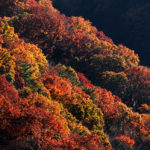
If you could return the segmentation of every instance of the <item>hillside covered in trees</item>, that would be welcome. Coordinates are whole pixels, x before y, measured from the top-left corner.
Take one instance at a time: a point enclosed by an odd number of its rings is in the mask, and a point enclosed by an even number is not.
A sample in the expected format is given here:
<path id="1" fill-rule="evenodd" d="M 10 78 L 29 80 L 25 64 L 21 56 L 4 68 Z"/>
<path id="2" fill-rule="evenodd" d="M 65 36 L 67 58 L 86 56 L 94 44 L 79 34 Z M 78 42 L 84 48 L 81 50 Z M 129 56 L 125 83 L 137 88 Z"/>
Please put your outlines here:
<path id="1" fill-rule="evenodd" d="M 136 51 L 139 55 L 141 59 L 141 64 L 145 65 L 150 66 L 150 60 L 149 62 L 150 52 L 150 48 L 149 50 L 150 44 L 150 28 L 149 30 L 150 24 L 150 1 L 146 0 L 91 0 L 53 0 L 54 2 L 54 6 L 59 9 L 62 13 L 64 13 L 68 16 L 82 16 L 87 19 L 88 19 L 93 22 L 93 23 L 98 29 L 103 31 L 106 35 L 110 36 L 114 41 L 116 44 L 121 43 Z"/>
<path id="2" fill-rule="evenodd" d="M 104 33 L 93 26 L 91 22 L 81 17 L 68 17 L 52 6 L 51 0 L 1 0 L 0 3 L 0 150 L 23 150 L 27 149 L 36 150 L 149 150 L 150 144 L 150 68 L 139 65 L 140 59 L 137 53 L 121 44 L 116 45 L 111 38 L 107 37 Z"/>

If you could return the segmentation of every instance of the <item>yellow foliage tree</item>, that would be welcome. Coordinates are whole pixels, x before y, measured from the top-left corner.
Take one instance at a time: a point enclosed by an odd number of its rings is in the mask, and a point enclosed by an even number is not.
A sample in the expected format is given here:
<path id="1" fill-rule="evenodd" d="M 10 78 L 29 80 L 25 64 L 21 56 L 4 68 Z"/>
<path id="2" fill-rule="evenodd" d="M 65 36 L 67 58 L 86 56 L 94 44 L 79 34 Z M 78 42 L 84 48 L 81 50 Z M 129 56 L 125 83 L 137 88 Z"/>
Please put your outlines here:
<path id="1" fill-rule="evenodd" d="M 14 78 L 15 72 L 14 68 L 15 70 L 15 64 L 16 66 L 15 61 L 15 57 L 11 56 L 9 52 L 6 50 L 8 49 L 0 48 L 0 74 L 9 74 Z"/>

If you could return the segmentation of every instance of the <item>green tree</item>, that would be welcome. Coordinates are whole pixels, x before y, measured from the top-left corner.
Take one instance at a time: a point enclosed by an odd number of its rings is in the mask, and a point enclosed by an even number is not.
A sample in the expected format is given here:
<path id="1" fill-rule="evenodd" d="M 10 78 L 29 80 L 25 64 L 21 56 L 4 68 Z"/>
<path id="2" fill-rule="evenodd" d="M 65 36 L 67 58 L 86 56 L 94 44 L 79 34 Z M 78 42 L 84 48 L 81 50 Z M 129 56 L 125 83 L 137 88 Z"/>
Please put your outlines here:
<path id="1" fill-rule="evenodd" d="M 32 65 L 30 64 L 29 64 L 22 62 L 20 65 L 19 70 L 21 74 L 21 75 L 23 78 L 25 82 L 27 87 L 31 88 L 33 93 L 37 92 L 41 92 L 42 84 L 37 80 L 40 78 L 32 78 L 32 74 L 37 70 L 31 70 Z"/>

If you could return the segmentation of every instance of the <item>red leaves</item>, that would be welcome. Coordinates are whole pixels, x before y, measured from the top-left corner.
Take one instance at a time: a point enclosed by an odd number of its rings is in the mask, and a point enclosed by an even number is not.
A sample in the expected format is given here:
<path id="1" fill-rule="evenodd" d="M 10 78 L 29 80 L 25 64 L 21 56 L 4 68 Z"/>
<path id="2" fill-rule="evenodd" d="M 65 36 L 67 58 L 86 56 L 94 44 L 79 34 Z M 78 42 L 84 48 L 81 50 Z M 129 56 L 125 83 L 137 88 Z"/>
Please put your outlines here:
<path id="1" fill-rule="evenodd" d="M 106 120 L 112 120 L 118 117 L 119 115 L 118 109 L 116 105 L 117 102 L 121 102 L 121 99 L 118 97 L 114 95 L 111 95 L 113 94 L 109 91 L 104 90 L 106 89 L 97 88 L 95 92 L 95 98 L 96 96 L 94 103 L 99 107 L 100 107 L 103 113 Z"/>
<path id="2" fill-rule="evenodd" d="M 113 45 L 114 44 L 111 38 L 107 37 L 102 31 L 98 31 L 100 32 L 97 32 L 97 35 L 100 40 L 106 41 L 112 44 Z"/>
<path id="3" fill-rule="evenodd" d="M 6 80 L 5 76 L 0 76 L 0 86 L 1 84 L 0 89 L 0 95 L 3 95 L 5 98 L 10 100 L 11 101 L 15 102 L 19 99 L 18 92 L 13 85 Z"/>
<path id="4" fill-rule="evenodd" d="M 80 73 L 78 73 L 78 76 L 82 85 L 87 88 L 94 88 L 95 86 L 90 82 L 92 81 L 90 81 L 86 78 L 84 74 Z"/>
<path id="5" fill-rule="evenodd" d="M 126 136 L 122 136 L 121 134 L 121 136 L 114 138 L 120 141 L 125 144 L 125 145 L 130 147 L 131 149 L 135 143 L 136 142 L 132 139 L 129 138 L 131 137 Z"/>
<path id="6" fill-rule="evenodd" d="M 38 44 L 41 48 L 42 47 L 44 51 L 46 48 L 47 52 L 49 48 L 50 51 L 50 47 L 56 42 L 56 39 L 61 39 L 62 33 L 64 33 L 63 23 L 63 19 L 59 19 L 62 17 L 58 12 L 54 12 L 50 7 L 43 6 L 36 4 L 38 5 L 31 5 L 29 6 L 27 11 L 33 14 L 26 16 L 28 17 L 24 17 L 16 23 L 16 28 L 20 34 L 22 36 L 32 43 Z M 29 31 L 31 32 L 28 32 Z"/>
<path id="7" fill-rule="evenodd" d="M 1 121 L 0 128 L 0 132 L 2 137 L 1 140 L 8 144 L 8 143 L 11 139 L 15 139 L 16 140 L 20 138 L 21 140 L 24 136 L 28 137 L 32 136 L 42 142 L 42 139 L 44 143 L 45 142 L 52 138 L 55 134 L 59 134 L 64 135 L 65 133 L 60 123 L 57 122 L 53 114 L 47 112 L 46 108 L 44 107 L 29 106 L 28 103 L 28 99 L 24 99 L 22 100 L 19 98 L 17 90 L 15 90 L 14 86 L 10 83 L 8 82 L 4 76 L 0 76 L 0 123 Z M 41 97 L 38 98 L 42 98 L 42 95 Z M 43 97 L 43 98 L 47 99 L 44 97 Z"/>
<path id="8" fill-rule="evenodd" d="M 0 99 L 0 118 L 1 120 L 5 119 L 3 120 L 7 119 L 6 120 L 11 118 L 12 117 L 18 118 L 16 117 L 20 115 L 20 110 L 16 107 L 13 106 L 10 101 L 3 96 L 1 94 Z M 8 116 L 9 114 L 9 118 Z"/>
<path id="9" fill-rule="evenodd" d="M 113 150 L 110 148 L 106 147 L 105 148 L 102 144 L 98 137 L 99 136 L 94 135 L 80 136 L 82 135 L 74 134 L 70 134 L 70 135 L 65 137 L 58 141 L 58 142 L 55 148 L 53 146 L 52 149 L 61 150 Z"/>
<path id="10" fill-rule="evenodd" d="M 5 137 L 5 142 L 7 142 L 13 138 L 14 139 L 23 138 L 25 135 L 26 137 L 30 136 L 34 137 L 40 141 L 43 140 L 43 142 L 45 142 L 50 138 L 54 138 L 52 137 L 56 134 L 59 134 L 64 135 L 64 131 L 61 125 L 56 120 L 53 115 L 46 112 L 46 110 L 36 107 L 30 107 L 24 103 L 24 105 L 23 106 L 20 102 L 13 104 L 8 100 L 3 97 L 1 97 L 0 100 L 0 122 L 1 120 L 0 129 L 1 135 L 4 139 Z"/>
<path id="11" fill-rule="evenodd" d="M 105 120 L 105 128 L 112 134 L 119 134 L 129 129 L 127 136 L 132 128 L 134 132 L 138 132 L 143 135 L 147 138 L 149 131 L 149 117 L 143 119 L 140 115 L 134 114 L 127 106 L 122 103 L 120 98 L 105 90 L 95 86 L 81 73 L 77 74 L 72 68 L 68 69 L 64 69 L 61 75 L 57 69 L 50 69 L 48 72 L 47 65 L 48 63 L 41 49 L 32 44 L 28 44 L 18 38 L 14 33 L 13 28 L 4 23 L 0 30 L 0 47 L 5 46 L 15 58 L 16 67 L 14 67 L 15 78 L 13 82 L 17 89 L 10 83 L 6 80 L 5 76 L 0 76 L 0 135 L 0 141 L 6 141 L 5 145 L 9 144 L 12 139 L 16 142 L 25 140 L 24 136 L 43 146 L 39 149 L 50 149 L 58 150 L 62 149 L 81 150 L 101 150 L 112 149 L 103 146 L 103 144 L 109 145 L 109 142 L 103 130 L 104 125 L 103 116 Z M 38 44 L 38 46 L 43 48 L 44 52 L 48 55 L 48 59 L 57 62 L 62 62 L 72 65 L 81 72 L 85 72 L 87 76 L 98 84 L 104 81 L 100 77 L 104 71 L 114 71 L 114 74 L 125 69 L 125 73 L 131 82 L 131 86 L 129 90 L 133 99 L 139 98 L 140 100 L 146 92 L 145 101 L 149 99 L 149 75 L 150 71 L 145 67 L 134 67 L 126 69 L 124 68 L 138 65 L 139 58 L 133 51 L 122 45 L 116 46 L 111 39 L 105 36 L 103 32 L 98 32 L 96 28 L 92 26 L 90 22 L 85 20 L 81 17 L 67 17 L 61 14 L 50 5 L 46 6 L 49 0 L 41 0 L 37 2 L 34 0 L 23 0 L 21 4 L 22 9 L 16 9 L 22 11 L 20 16 L 7 19 L 13 23 L 15 28 L 21 37 L 32 43 Z M 122 136 L 117 139 L 132 147 L 135 142 L 128 137 Z M 70 131 L 74 131 L 79 125 L 78 134 L 71 134 L 67 135 Z M 37 93 L 33 94 L 31 88 L 37 88 Z M 22 100 L 18 95 L 18 90 L 22 96 L 27 98 Z M 95 133 L 99 136 L 99 138 L 95 135 L 88 135 L 87 133 Z M 40 77 L 42 76 L 39 83 L 34 82 Z M 129 125 L 127 129 L 123 129 L 123 125 Z M 86 133 L 82 131 L 86 127 Z M 23 61 L 22 69 L 20 62 Z M 58 73 L 62 78 L 57 76 Z M 139 92 L 135 91 L 140 88 Z M 23 13 L 24 9 L 27 12 Z M 3 29 L 5 29 L 5 36 Z M 30 71 L 30 64 L 32 67 Z M 78 76 L 80 80 L 78 83 Z"/>
<path id="12" fill-rule="evenodd" d="M 130 103 L 137 109 L 141 104 L 145 103 L 149 105 L 150 104 L 149 101 L 150 97 L 149 96 L 150 80 L 150 69 L 148 67 L 140 66 L 136 66 L 138 67 L 133 67 L 125 69 L 125 72 L 130 82 L 129 93 L 127 94 L 129 94 L 127 98 L 131 101 Z"/>

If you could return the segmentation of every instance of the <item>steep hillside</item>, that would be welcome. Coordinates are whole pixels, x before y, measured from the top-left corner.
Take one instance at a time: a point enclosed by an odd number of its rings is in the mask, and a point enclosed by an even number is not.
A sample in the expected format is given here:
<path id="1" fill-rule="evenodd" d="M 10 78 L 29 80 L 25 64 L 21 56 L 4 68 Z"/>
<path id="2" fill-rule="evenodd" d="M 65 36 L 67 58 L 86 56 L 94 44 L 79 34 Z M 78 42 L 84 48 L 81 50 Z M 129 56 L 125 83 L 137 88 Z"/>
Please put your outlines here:
<path id="1" fill-rule="evenodd" d="M 59 9 L 62 13 L 64 13 L 68 16 L 82 16 L 87 19 L 88 19 L 93 22 L 93 23 L 98 29 L 103 31 L 114 40 L 115 43 L 121 43 L 133 49 L 138 53 L 141 59 L 141 64 L 144 65 L 150 66 L 150 60 L 149 62 L 150 52 L 149 48 L 150 46 L 150 42 L 149 44 L 150 36 L 150 32 L 149 28 L 150 24 L 150 2 L 146 0 L 92 0 L 94 1 L 86 0 L 53 0 L 54 4 L 55 7 Z"/>
<path id="2" fill-rule="evenodd" d="M 5 150 L 22 150 L 26 149 L 41 150 L 115 150 L 148 150 L 150 138 L 150 71 L 149 67 L 139 66 L 139 57 L 134 51 L 122 45 L 117 45 L 113 43 L 112 39 L 106 36 L 103 32 L 99 31 L 88 21 L 81 17 L 67 17 L 54 8 L 50 0 L 1 0 L 0 6 L 0 81 L 0 149 Z"/>

